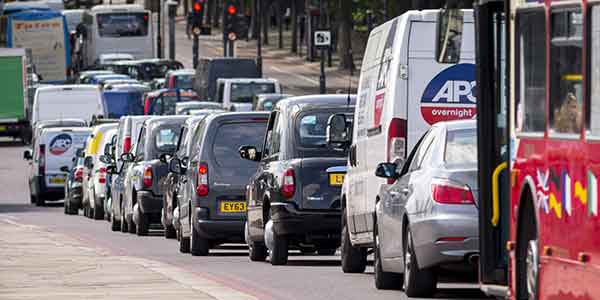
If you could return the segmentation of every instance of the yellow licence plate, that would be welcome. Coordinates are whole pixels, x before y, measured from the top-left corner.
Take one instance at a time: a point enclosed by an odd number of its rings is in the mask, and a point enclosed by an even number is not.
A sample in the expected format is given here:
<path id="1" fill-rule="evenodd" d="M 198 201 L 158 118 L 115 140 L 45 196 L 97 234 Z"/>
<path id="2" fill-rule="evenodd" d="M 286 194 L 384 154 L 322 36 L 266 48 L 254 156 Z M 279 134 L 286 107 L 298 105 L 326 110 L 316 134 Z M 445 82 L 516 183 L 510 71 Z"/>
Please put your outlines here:
<path id="1" fill-rule="evenodd" d="M 338 174 L 333 173 L 329 174 L 329 184 L 332 186 L 341 186 L 343 182 L 345 174 Z"/>
<path id="2" fill-rule="evenodd" d="M 9 128 L 8 127 L 4 125 L 0 125 L 0 131 L 5 131 Z"/>
<path id="3" fill-rule="evenodd" d="M 49 178 L 51 179 L 49 180 L 51 184 L 64 184 L 66 180 L 65 179 L 64 177 L 51 177 L 53 178 Z"/>
<path id="4" fill-rule="evenodd" d="M 220 211 L 223 212 L 228 213 L 232 213 L 245 212 L 246 210 L 246 202 L 236 201 L 224 201 L 220 203 Z"/>

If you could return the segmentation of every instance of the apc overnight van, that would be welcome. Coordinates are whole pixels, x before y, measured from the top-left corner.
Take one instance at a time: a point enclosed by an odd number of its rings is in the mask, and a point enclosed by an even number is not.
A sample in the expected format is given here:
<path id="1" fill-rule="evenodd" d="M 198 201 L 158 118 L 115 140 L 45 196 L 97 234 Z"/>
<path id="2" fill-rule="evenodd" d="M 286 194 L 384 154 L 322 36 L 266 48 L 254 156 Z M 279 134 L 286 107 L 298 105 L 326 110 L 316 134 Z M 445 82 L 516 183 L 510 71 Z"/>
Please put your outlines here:
<path id="1" fill-rule="evenodd" d="M 344 272 L 363 272 L 365 268 L 367 251 L 373 244 L 373 218 L 377 198 L 381 185 L 388 183 L 375 175 L 376 166 L 382 162 L 397 162 L 399 166 L 424 133 L 436 122 L 459 119 L 474 119 L 476 114 L 473 16 L 471 10 L 465 10 L 460 57 L 458 64 L 446 64 L 438 63 L 435 56 L 435 44 L 438 10 L 410 11 L 375 28 L 370 34 L 362 64 L 353 127 L 352 143 L 350 147 L 347 172 L 342 189 L 342 268 Z"/>

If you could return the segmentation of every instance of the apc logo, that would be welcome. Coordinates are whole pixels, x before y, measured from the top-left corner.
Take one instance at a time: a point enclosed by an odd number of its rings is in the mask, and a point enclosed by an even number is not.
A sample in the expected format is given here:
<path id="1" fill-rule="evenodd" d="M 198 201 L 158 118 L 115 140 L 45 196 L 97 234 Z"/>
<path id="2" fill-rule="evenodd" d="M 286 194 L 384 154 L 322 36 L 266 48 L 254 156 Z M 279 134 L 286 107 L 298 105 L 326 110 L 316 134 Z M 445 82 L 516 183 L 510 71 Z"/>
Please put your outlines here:
<path id="1" fill-rule="evenodd" d="M 447 68 L 435 76 L 429 83 L 425 89 L 421 99 L 421 113 L 425 121 L 431 125 L 437 122 L 462 119 L 471 119 L 475 117 L 476 113 L 476 97 L 475 64 L 463 64 L 455 65 Z"/>
<path id="2" fill-rule="evenodd" d="M 60 155 L 68 151 L 72 144 L 72 139 L 70 135 L 69 134 L 65 134 L 64 133 L 58 135 L 54 137 L 50 143 L 50 147 L 49 150 L 51 154 L 56 155 Z"/>

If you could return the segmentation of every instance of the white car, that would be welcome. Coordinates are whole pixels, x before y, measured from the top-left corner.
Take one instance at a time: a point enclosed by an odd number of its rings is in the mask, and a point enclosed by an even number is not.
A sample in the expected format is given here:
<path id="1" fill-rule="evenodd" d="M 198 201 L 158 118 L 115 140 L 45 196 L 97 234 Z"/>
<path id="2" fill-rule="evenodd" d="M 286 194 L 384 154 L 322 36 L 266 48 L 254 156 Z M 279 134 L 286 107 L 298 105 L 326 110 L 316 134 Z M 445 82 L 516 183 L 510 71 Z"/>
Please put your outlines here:
<path id="1" fill-rule="evenodd" d="M 341 254 L 343 271 L 352 273 L 365 271 L 367 249 L 373 247 L 374 213 L 378 194 L 382 185 L 393 181 L 375 177 L 375 171 L 379 162 L 396 162 L 400 166 L 421 137 L 435 122 L 459 119 L 474 119 L 476 113 L 475 78 L 473 11 L 465 11 L 460 63 L 456 64 L 439 64 L 435 56 L 436 21 L 439 10 L 408 11 L 371 31 L 362 64 L 347 169 L 342 189 L 342 239 Z M 384 263 L 381 268 L 385 271 L 393 267 Z"/>
<path id="2" fill-rule="evenodd" d="M 41 129 L 38 136 L 33 143 L 32 148 L 24 151 L 24 159 L 29 160 L 29 170 L 28 181 L 29 185 L 31 202 L 39 206 L 45 205 L 45 201 L 50 200 L 58 200 L 64 198 L 64 186 L 69 168 L 76 153 L 77 149 L 81 148 L 92 129 L 88 127 L 54 127 Z"/>
<path id="3" fill-rule="evenodd" d="M 264 78 L 232 78 L 228 79 L 217 79 L 217 90 L 216 101 L 223 104 L 223 109 L 233 111 L 252 111 L 254 97 L 259 94 L 274 93 L 281 93 L 281 87 L 279 83 L 276 79 Z"/>
<path id="4" fill-rule="evenodd" d="M 106 144 L 111 142 L 112 137 L 116 135 L 118 123 L 110 123 L 95 126 L 90 136 L 86 142 L 84 165 L 84 173 L 82 185 L 83 186 L 82 197 L 82 204 L 85 216 L 96 219 L 102 219 L 105 217 L 104 210 L 104 203 L 106 200 L 106 186 L 107 166 L 99 160 L 100 156 L 104 154 L 104 148 Z"/>

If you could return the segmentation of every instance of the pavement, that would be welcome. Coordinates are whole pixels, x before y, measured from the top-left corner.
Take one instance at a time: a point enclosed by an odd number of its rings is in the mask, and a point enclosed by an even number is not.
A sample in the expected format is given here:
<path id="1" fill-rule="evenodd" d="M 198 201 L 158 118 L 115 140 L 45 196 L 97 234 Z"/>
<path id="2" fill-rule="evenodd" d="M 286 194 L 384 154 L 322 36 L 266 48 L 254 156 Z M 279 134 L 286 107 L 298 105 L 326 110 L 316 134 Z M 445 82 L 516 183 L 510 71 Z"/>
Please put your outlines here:
<path id="1" fill-rule="evenodd" d="M 98 248 L 63 234 L 50 231 L 42 227 L 17 223 L 9 218 L 2 218 L 0 225 L 0 299 L 58 299 L 62 300 L 73 299 L 166 299 L 174 297 L 179 300 L 189 299 L 204 300 L 250 300 L 256 298 L 179 268 L 156 261 L 134 257 L 116 255 L 105 249 Z"/>

